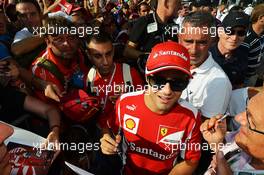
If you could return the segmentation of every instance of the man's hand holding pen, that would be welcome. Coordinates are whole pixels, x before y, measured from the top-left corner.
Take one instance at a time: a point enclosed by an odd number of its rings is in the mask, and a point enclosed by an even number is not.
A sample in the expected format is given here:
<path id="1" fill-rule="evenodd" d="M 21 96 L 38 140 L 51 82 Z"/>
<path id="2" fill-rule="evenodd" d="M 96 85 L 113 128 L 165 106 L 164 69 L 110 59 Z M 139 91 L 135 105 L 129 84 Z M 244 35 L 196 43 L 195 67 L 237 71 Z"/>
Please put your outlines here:
<path id="1" fill-rule="evenodd" d="M 200 127 L 200 131 L 201 131 L 204 138 L 210 145 L 215 145 L 214 151 L 218 151 L 218 146 L 216 146 L 220 143 L 224 143 L 223 142 L 227 129 L 226 121 L 225 118 L 229 115 L 227 114 L 225 115 L 218 115 L 209 119 L 204 121 Z"/>
<path id="2" fill-rule="evenodd" d="M 120 133 L 121 129 L 120 127 L 116 136 L 111 127 L 110 128 L 108 121 L 107 123 L 108 127 L 107 129 L 103 129 L 103 136 L 100 140 L 101 144 L 101 149 L 104 154 L 111 155 L 116 154 L 120 152 L 120 148 L 119 145 L 121 141 L 122 138 Z"/>

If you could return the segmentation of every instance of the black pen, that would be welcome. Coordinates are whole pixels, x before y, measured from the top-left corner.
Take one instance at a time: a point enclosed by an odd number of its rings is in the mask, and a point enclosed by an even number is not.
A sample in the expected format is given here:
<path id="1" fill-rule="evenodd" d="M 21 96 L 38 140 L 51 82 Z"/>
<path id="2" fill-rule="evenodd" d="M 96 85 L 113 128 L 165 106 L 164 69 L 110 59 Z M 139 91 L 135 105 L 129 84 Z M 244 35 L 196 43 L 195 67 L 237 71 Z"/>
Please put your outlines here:
<path id="1" fill-rule="evenodd" d="M 109 131 L 109 133 L 112 139 L 115 140 L 116 140 L 116 136 L 114 132 L 113 131 L 113 130 L 110 125 L 107 119 L 107 124 Z M 121 137 L 122 128 L 120 125 L 118 129 L 117 135 L 120 135 Z M 119 154 L 121 153 L 121 149 L 120 144 L 118 144 L 117 151 L 118 155 Z"/>

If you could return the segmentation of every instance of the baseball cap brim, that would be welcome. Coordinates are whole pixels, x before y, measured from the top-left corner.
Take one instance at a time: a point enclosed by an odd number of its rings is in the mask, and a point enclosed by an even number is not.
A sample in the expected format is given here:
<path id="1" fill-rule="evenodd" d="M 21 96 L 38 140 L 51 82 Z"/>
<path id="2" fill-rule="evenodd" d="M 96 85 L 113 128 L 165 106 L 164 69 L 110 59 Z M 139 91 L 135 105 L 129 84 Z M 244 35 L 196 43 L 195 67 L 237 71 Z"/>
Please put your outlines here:
<path id="1" fill-rule="evenodd" d="M 174 70 L 181 71 L 186 74 L 191 78 L 193 78 L 192 74 L 190 72 L 183 68 L 178 66 L 163 66 L 161 67 L 160 67 L 150 71 L 146 68 L 145 73 L 146 76 L 152 75 L 157 73 L 160 72 L 168 70 Z"/>

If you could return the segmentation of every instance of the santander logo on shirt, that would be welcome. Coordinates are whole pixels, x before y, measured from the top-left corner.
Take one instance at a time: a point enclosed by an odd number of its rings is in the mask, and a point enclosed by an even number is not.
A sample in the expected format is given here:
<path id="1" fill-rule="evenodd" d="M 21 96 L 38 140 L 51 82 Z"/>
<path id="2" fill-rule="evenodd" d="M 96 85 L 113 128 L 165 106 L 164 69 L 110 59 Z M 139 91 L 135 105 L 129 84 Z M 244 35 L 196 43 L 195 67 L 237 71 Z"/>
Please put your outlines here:
<path id="1" fill-rule="evenodd" d="M 168 154 L 161 153 L 150 148 L 137 146 L 136 143 L 132 142 L 129 142 L 129 147 L 131 151 L 136 152 L 143 154 L 145 154 L 153 157 L 160 160 L 167 160 L 175 157 L 178 153 L 179 152 L 168 152 Z"/>

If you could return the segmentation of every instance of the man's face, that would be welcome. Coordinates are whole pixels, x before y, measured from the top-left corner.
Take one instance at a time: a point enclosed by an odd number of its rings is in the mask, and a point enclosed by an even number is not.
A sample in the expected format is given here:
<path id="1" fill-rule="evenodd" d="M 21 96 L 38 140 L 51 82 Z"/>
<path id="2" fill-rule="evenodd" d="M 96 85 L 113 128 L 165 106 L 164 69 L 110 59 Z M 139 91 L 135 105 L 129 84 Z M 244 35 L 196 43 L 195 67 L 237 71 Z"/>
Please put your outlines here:
<path id="1" fill-rule="evenodd" d="M 41 19 L 40 14 L 35 6 L 31 3 L 18 3 L 16 6 L 16 10 L 18 13 L 18 18 L 22 23 L 23 25 L 31 30 L 34 27 L 40 27 L 41 25 Z"/>
<path id="2" fill-rule="evenodd" d="M 264 152 L 259 150 L 263 150 L 264 144 L 263 139 L 264 141 L 264 107 L 263 109 L 264 93 L 262 92 L 260 92 L 260 93 L 253 97 L 248 103 L 246 112 L 244 112 L 240 114 L 235 117 L 236 121 L 240 123 L 241 125 L 239 132 L 236 136 L 235 139 L 236 143 L 246 152 L 254 158 L 263 160 L 264 158 Z M 263 133 L 262 134 L 251 130 L 252 129 L 254 129 L 259 131 Z"/>
<path id="3" fill-rule="evenodd" d="M 194 67 L 198 67 L 206 60 L 208 56 L 208 52 L 209 48 L 211 45 L 211 37 L 209 33 L 208 35 L 208 30 L 206 33 L 205 31 L 205 27 L 192 27 L 190 23 L 185 23 L 183 26 L 184 30 L 179 35 L 179 43 L 181 44 L 188 49 L 190 56 L 191 65 Z"/>
<path id="4" fill-rule="evenodd" d="M 264 16 L 263 16 L 258 19 L 258 23 L 262 28 L 263 30 L 264 26 Z"/>
<path id="5" fill-rule="evenodd" d="M 4 13 L 0 13 L 0 35 L 2 35 L 6 33 L 6 20 L 5 22 L 6 19 Z"/>
<path id="6" fill-rule="evenodd" d="M 85 23 L 84 17 L 83 16 L 81 12 L 82 11 L 77 11 L 71 14 L 72 19 L 72 23 L 79 25 L 81 24 L 81 25 Z"/>
<path id="7" fill-rule="evenodd" d="M 173 91 L 173 87 L 172 89 L 173 84 L 172 82 L 176 83 L 179 82 L 186 82 L 186 86 L 188 85 L 189 79 L 187 75 L 186 74 L 179 71 L 171 70 L 168 70 L 160 72 L 152 76 L 155 78 L 147 78 L 148 84 L 148 89 L 145 94 L 145 103 L 150 109 L 152 111 L 156 113 L 163 114 L 169 112 L 174 106 L 177 102 L 180 96 L 181 96 L 182 90 L 180 91 Z M 166 80 L 166 84 L 163 85 L 158 88 L 159 84 L 158 86 L 155 80 L 155 79 L 161 79 Z"/>
<path id="8" fill-rule="evenodd" d="M 150 11 L 150 7 L 145 5 L 141 5 L 140 8 L 139 14 L 140 16 L 144 16 L 148 15 Z"/>
<path id="9" fill-rule="evenodd" d="M 217 9 L 215 8 L 213 8 L 211 12 L 212 16 L 215 17 L 216 17 L 217 13 Z"/>
<path id="10" fill-rule="evenodd" d="M 238 48 L 245 38 L 246 31 L 245 30 L 243 27 L 235 27 L 231 29 L 230 29 L 227 31 L 226 32 L 222 31 L 219 32 L 219 44 L 223 47 L 229 51 L 231 51 L 237 48 Z M 244 35 L 240 35 L 244 33 Z"/>
<path id="11" fill-rule="evenodd" d="M 114 64 L 113 65 L 113 61 L 114 49 L 112 44 L 109 40 L 109 42 L 101 43 L 97 43 L 92 40 L 88 45 L 88 50 L 91 61 L 96 67 L 99 72 L 101 76 L 108 76 L 112 72 Z"/>
<path id="12" fill-rule="evenodd" d="M 181 10 L 181 16 L 187 16 L 189 12 L 189 8 L 188 4 L 183 4 Z"/>
<path id="13" fill-rule="evenodd" d="M 46 37 L 46 42 L 48 46 L 56 56 L 66 60 L 70 60 L 74 58 L 76 58 L 79 45 L 79 43 L 78 39 L 76 35 L 64 34 L 59 34 L 61 35 L 54 36 L 48 35 L 47 39 Z"/>
<path id="14" fill-rule="evenodd" d="M 1 175 L 9 175 L 11 170 L 11 165 L 9 163 L 9 157 L 7 153 L 7 149 L 4 143 L 3 143 L 5 139 L 9 137 L 13 132 L 13 129 L 10 127 L 2 123 L 0 123 L 1 136 L 0 137 L 0 169 Z"/>

